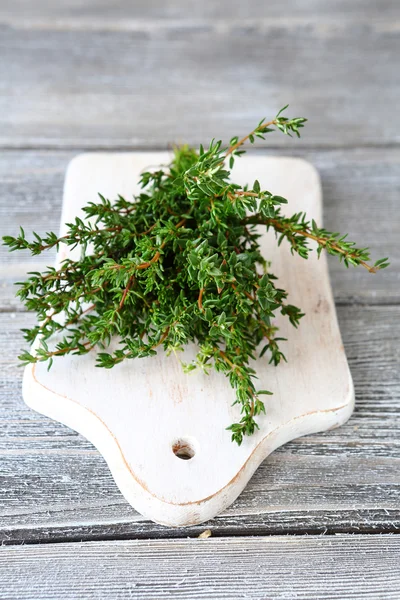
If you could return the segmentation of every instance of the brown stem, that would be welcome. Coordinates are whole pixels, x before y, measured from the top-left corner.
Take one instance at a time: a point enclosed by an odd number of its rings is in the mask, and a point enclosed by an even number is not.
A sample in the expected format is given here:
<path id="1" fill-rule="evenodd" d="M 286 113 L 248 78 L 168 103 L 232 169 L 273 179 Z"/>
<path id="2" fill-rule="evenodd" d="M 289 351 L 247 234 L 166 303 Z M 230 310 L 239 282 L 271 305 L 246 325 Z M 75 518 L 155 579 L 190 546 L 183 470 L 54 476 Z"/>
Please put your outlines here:
<path id="1" fill-rule="evenodd" d="M 61 242 L 65 240 L 74 239 L 73 236 L 66 235 L 59 238 L 52 243 L 47 245 L 41 246 L 40 247 L 40 251 L 42 251 L 53 247 Z M 94 235 L 99 233 L 106 232 L 120 231 L 122 229 L 121 225 L 116 227 L 103 229 L 86 232 L 87 235 Z M 74 241 L 80 242 L 80 237 L 79 239 Z"/>
<path id="2" fill-rule="evenodd" d="M 134 276 L 131 276 L 128 281 L 128 283 L 124 291 L 119 305 L 118 310 L 119 311 L 122 309 L 126 299 L 128 293 L 134 280 Z"/>
<path id="3" fill-rule="evenodd" d="M 246 196 L 259 197 L 260 194 L 255 192 L 245 191 L 236 191 L 234 195 L 230 194 L 228 195 L 231 196 Z"/>
<path id="4" fill-rule="evenodd" d="M 152 226 L 145 231 L 140 233 L 139 235 L 141 236 L 146 235 L 149 233 L 156 227 L 157 223 L 154 223 Z"/>
<path id="5" fill-rule="evenodd" d="M 141 270 L 148 268 L 151 265 L 158 261 L 160 257 L 160 253 L 158 250 L 150 261 L 149 261 L 136 266 L 136 269 Z M 161 245 L 161 249 L 165 244 L 165 243 Z"/>
<path id="6" fill-rule="evenodd" d="M 204 310 L 202 304 L 202 300 L 204 292 L 204 288 L 201 288 L 199 293 L 198 300 L 198 307 L 200 311 L 204 312 Z"/>
<path id="7" fill-rule="evenodd" d="M 156 344 L 152 346 L 152 350 L 153 349 L 157 347 L 162 344 L 168 335 L 170 328 L 171 327 L 167 327 L 167 328 L 162 335 L 160 339 Z"/>
<path id="8" fill-rule="evenodd" d="M 158 261 L 161 255 L 159 251 L 157 251 L 151 260 L 140 264 L 134 267 L 137 269 L 140 270 L 146 269 L 153 264 Z M 183 218 L 176 226 L 176 228 L 179 228 L 183 226 L 186 221 L 186 218 Z M 113 265 L 109 268 L 114 269 L 121 269 L 125 268 L 121 265 L 115 264 L 117 265 Z M 165 241 L 161 244 L 160 249 L 164 248 L 167 242 Z"/>
<path id="9" fill-rule="evenodd" d="M 302 236 L 314 240 L 321 246 L 325 247 L 329 243 L 332 248 L 343 255 L 352 258 L 357 258 L 352 253 L 343 249 L 335 242 L 327 240 L 324 238 L 319 237 L 311 233 L 307 229 L 293 231 L 287 226 L 286 226 L 275 219 L 268 219 L 260 221 L 256 221 L 252 222 L 250 217 L 249 223 L 257 225 L 270 225 L 277 231 L 284 233 L 292 233 L 293 236 Z M 363 261 L 359 261 L 358 264 L 364 267 L 371 273 L 376 273 L 378 269 Z"/>
<path id="10" fill-rule="evenodd" d="M 259 126 L 245 136 L 235 144 L 228 149 L 225 156 L 226 157 L 228 156 L 247 141 L 251 135 L 254 135 L 256 131 L 258 131 L 262 132 L 262 129 L 264 129 L 272 125 L 276 125 L 276 121 L 275 119 L 267 123 L 265 123 L 260 126 Z"/>
<path id="11" fill-rule="evenodd" d="M 77 346 L 73 348 L 64 348 L 47 354 L 47 358 L 58 355 L 63 354 L 68 352 L 72 352 L 76 350 L 80 350 L 78 346 Z M 91 345 L 91 341 L 90 343 L 89 341 L 82 344 L 81 345 L 85 347 L 89 346 L 88 351 L 90 351 L 93 347 L 94 349 L 95 344 Z"/>
<path id="12" fill-rule="evenodd" d="M 254 298 L 251 294 L 244 290 L 243 291 L 243 292 L 248 298 L 254 302 L 255 299 Z M 231 287 L 234 289 L 237 294 L 239 294 L 239 292 L 237 292 L 237 286 L 236 288 L 235 284 L 231 283 Z"/>
<path id="13" fill-rule="evenodd" d="M 72 324 L 77 321 L 81 317 L 85 314 L 89 312 L 95 308 L 95 304 L 93 304 L 83 311 L 73 319 L 72 319 L 64 325 L 66 327 Z"/>
<path id="14" fill-rule="evenodd" d="M 221 357 L 233 370 L 238 371 L 238 368 L 226 355 L 222 350 L 218 349 L 217 349 Z M 251 402 L 250 417 L 254 417 L 254 397 L 255 395 L 253 391 L 249 385 L 248 390 L 249 390 L 252 397 Z M 243 375 L 239 372 L 238 372 L 238 376 L 243 379 Z"/>
<path id="15" fill-rule="evenodd" d="M 261 320 L 257 320 L 260 325 L 262 330 L 263 330 L 265 338 L 267 339 L 270 344 L 273 343 L 275 344 L 276 343 L 274 339 L 275 338 L 270 335 L 271 328 L 268 328 Z"/>

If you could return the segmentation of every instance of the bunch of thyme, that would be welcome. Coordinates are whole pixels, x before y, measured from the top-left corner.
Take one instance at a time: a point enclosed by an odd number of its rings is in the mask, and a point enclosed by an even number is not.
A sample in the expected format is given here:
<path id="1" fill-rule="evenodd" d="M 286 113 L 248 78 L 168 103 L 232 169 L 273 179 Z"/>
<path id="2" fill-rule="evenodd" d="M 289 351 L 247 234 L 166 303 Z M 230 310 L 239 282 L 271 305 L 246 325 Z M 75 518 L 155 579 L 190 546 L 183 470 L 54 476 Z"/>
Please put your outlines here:
<path id="1" fill-rule="evenodd" d="M 261 188 L 259 182 L 243 187 L 232 182 L 229 177 L 235 159 L 244 153 L 243 145 L 277 129 L 288 135 L 298 135 L 307 119 L 283 117 L 283 108 L 272 121 L 261 120 L 253 131 L 241 139 L 234 137 L 227 148 L 213 140 L 207 149 L 195 150 L 186 146 L 176 149 L 170 166 L 140 175 L 141 193 L 130 201 L 120 196 L 114 203 L 101 196 L 98 203 L 90 203 L 84 208 L 85 218 L 68 224 L 68 233 L 61 237 L 52 232 L 42 236 L 35 233 L 33 241 L 28 241 L 22 228 L 18 237 L 3 237 L 4 243 L 12 250 L 29 250 L 34 255 L 64 244 L 72 248 L 79 245 L 83 251 L 80 260 L 65 259 L 58 269 L 48 268 L 42 273 L 34 272 L 21 286 L 17 294 L 28 309 L 36 312 L 38 325 L 23 331 L 26 341 L 32 344 L 37 337 L 40 341 L 34 352 L 24 351 L 19 358 L 25 364 L 48 360 L 50 368 L 54 358 L 67 354 L 86 354 L 96 346 L 98 367 L 110 368 L 124 360 L 154 355 L 160 345 L 168 352 L 181 350 L 190 341 L 198 345 L 197 360 L 183 367 L 188 371 L 201 367 L 207 373 L 211 367 L 225 374 L 236 391 L 235 403 L 240 406 L 241 419 L 228 427 L 234 441 L 241 445 L 244 435 L 251 435 L 257 427 L 256 416 L 266 411 L 260 396 L 271 392 L 255 389 L 256 374 L 249 364 L 261 342 L 261 355 L 268 353 L 274 366 L 285 360 L 272 318 L 280 311 L 296 328 L 303 314 L 299 308 L 287 303 L 287 292 L 277 286 L 276 277 L 266 269 L 266 259 L 261 255 L 255 226 L 262 225 L 276 232 L 278 244 L 285 238 L 295 253 L 306 259 L 310 253 L 309 240 L 316 241 L 318 255 L 323 249 L 342 260 L 346 267 L 362 265 L 372 273 L 387 266 L 387 258 L 370 265 L 368 248 L 360 248 L 339 234 L 320 228 L 301 212 L 287 218 L 280 213 L 286 199 Z M 106 352 L 112 337 L 119 339 L 118 350 Z M 58 340 L 53 348 L 49 348 L 48 340 L 57 334 Z"/>

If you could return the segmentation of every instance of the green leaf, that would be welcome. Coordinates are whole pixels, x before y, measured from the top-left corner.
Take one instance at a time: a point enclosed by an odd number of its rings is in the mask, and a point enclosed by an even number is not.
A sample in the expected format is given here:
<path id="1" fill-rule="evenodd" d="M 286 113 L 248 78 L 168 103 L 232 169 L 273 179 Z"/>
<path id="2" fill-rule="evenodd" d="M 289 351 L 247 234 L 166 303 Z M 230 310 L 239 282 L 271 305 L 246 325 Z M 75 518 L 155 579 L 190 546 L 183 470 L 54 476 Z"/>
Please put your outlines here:
<path id="1" fill-rule="evenodd" d="M 276 116 L 277 119 L 289 106 L 289 104 L 288 104 L 286 105 L 282 108 L 279 111 Z"/>

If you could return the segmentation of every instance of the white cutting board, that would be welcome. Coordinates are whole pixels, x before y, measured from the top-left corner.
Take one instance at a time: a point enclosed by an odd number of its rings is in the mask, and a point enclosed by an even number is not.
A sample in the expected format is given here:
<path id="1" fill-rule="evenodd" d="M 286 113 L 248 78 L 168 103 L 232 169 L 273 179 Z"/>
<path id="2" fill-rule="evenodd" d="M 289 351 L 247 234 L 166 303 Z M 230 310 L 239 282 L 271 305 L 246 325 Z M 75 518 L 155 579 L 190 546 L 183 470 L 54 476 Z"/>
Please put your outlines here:
<path id="1" fill-rule="evenodd" d="M 239 408 L 232 405 L 235 395 L 224 374 L 184 373 L 176 356 L 166 357 L 161 348 L 156 357 L 129 360 L 110 370 L 95 368 L 95 350 L 84 356 L 68 356 L 56 359 L 49 373 L 44 363 L 26 367 L 23 388 L 24 401 L 33 409 L 78 431 L 94 444 L 104 457 L 119 488 L 129 503 L 143 515 L 161 524 L 183 526 L 201 523 L 213 517 L 230 505 L 241 492 L 260 463 L 277 447 L 299 436 L 338 427 L 350 417 L 354 404 L 353 386 L 338 326 L 325 256 L 318 260 L 315 252 L 307 261 L 291 254 L 286 241 L 277 249 L 274 233 L 264 234 L 261 242 L 264 256 L 272 262 L 272 272 L 279 276 L 279 285 L 289 291 L 288 302 L 300 306 L 306 314 L 296 331 L 283 316 L 277 319 L 281 335 L 289 340 L 281 344 L 288 361 L 276 367 L 268 364 L 268 355 L 255 361 L 259 379 L 256 387 L 273 391 L 274 396 L 264 396 L 266 415 L 257 418 L 261 429 L 239 447 L 231 441 L 227 426 L 240 419 Z M 63 224 L 73 220 L 88 201 L 96 201 L 98 192 L 113 200 L 119 193 L 129 200 L 138 190 L 137 181 L 141 170 L 168 162 L 169 153 L 93 153 L 78 156 L 69 165 L 65 184 L 61 231 L 65 232 Z M 310 164 L 300 159 L 258 156 L 249 156 L 236 160 L 233 177 L 239 183 L 260 181 L 261 187 L 288 198 L 287 214 L 305 210 L 318 224 L 322 224 L 322 201 L 319 175 Z M 186 358 L 194 355 L 195 347 L 189 347 Z M 185 461 L 178 454 L 193 456 Z M 58 262 L 66 257 L 58 255 Z"/>

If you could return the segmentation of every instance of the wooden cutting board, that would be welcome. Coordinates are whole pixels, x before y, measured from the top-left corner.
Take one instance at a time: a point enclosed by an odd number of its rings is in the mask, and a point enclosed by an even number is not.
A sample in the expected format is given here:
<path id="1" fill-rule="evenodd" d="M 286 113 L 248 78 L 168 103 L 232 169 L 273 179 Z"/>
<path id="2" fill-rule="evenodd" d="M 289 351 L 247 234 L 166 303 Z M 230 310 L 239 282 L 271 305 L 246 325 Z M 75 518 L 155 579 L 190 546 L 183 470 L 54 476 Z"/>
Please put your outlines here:
<path id="1" fill-rule="evenodd" d="M 166 357 L 161 348 L 156 357 L 130 360 L 110 370 L 95 368 L 96 350 L 84 356 L 69 356 L 57 359 L 49 373 L 44 363 L 26 367 L 23 388 L 24 401 L 35 410 L 76 430 L 93 443 L 104 457 L 119 488 L 129 503 L 145 516 L 161 524 L 183 526 L 201 523 L 213 517 L 230 505 L 241 492 L 260 463 L 277 447 L 300 436 L 337 427 L 350 417 L 354 404 L 353 386 L 338 326 L 325 256 L 318 260 L 315 252 L 308 261 L 292 255 L 285 241 L 278 250 L 273 232 L 263 234 L 261 242 L 264 256 L 273 263 L 272 271 L 279 276 L 281 286 L 289 291 L 289 302 L 301 307 L 306 314 L 297 331 L 282 317 L 277 318 L 281 336 L 289 339 L 282 346 L 288 362 L 275 367 L 268 364 L 267 355 L 256 361 L 259 389 L 273 390 L 274 396 L 265 396 L 266 415 L 258 418 L 260 430 L 239 447 L 231 442 L 226 426 L 239 419 L 239 408 L 232 405 L 234 392 L 223 374 L 184 374 L 176 356 Z M 129 199 L 138 191 L 137 181 L 140 171 L 168 162 L 169 153 L 95 153 L 79 155 L 70 163 L 65 182 L 61 232 L 65 232 L 64 223 L 73 220 L 88 201 L 96 201 L 98 192 L 113 200 L 119 193 Z M 322 219 L 322 201 L 319 175 L 310 164 L 300 159 L 258 156 L 248 156 L 236 161 L 233 178 L 240 183 L 260 181 L 261 187 L 288 198 L 287 213 L 305 211 L 321 225 Z M 186 358 L 194 356 L 196 347 L 187 347 Z M 66 257 L 64 246 L 58 257 L 58 263 Z"/>

